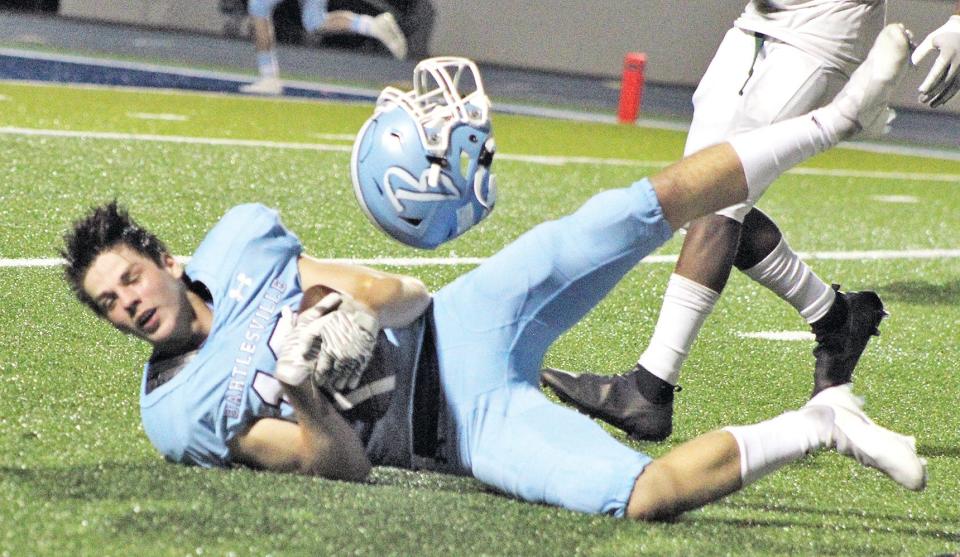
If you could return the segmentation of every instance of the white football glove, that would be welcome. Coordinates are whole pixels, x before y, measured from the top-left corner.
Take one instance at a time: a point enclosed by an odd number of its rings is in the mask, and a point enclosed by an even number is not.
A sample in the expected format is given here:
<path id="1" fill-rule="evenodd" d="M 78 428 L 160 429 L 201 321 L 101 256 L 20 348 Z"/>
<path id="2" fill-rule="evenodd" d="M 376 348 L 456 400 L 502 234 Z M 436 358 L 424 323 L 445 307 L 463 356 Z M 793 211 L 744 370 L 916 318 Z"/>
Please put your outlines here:
<path id="1" fill-rule="evenodd" d="M 377 317 L 347 294 L 330 293 L 312 307 L 300 313 L 285 340 L 277 362 L 276 377 L 285 383 L 296 386 L 301 384 L 310 376 L 317 386 L 337 389 L 356 388 L 373 354 L 380 328 Z"/>
<path id="2" fill-rule="evenodd" d="M 925 79 L 918 88 L 919 94 L 919 102 L 927 104 L 931 107 L 937 107 L 945 103 L 960 90 L 960 15 L 952 15 L 945 24 L 931 33 L 922 41 L 913 54 L 911 60 L 914 65 L 918 65 L 931 51 L 937 50 L 939 54 Z"/>
<path id="3" fill-rule="evenodd" d="M 293 386 L 299 386 L 309 377 L 313 375 L 321 348 L 321 338 L 307 328 L 314 322 L 340 303 L 340 295 L 330 294 L 315 305 L 297 316 L 290 316 L 292 325 L 287 332 L 282 344 L 276 366 L 275 375 L 278 380 Z M 288 307 L 284 307 L 281 311 L 286 314 L 292 313 Z"/>
<path id="4" fill-rule="evenodd" d="M 311 377 L 316 385 L 340 390 L 346 388 L 356 388 L 372 357 L 380 328 L 378 319 L 371 311 L 347 294 L 328 294 L 317 306 L 325 306 L 320 317 L 310 321 L 305 327 L 304 333 L 316 336 L 319 341 L 319 351 Z M 305 313 L 312 312 L 312 308 Z"/>

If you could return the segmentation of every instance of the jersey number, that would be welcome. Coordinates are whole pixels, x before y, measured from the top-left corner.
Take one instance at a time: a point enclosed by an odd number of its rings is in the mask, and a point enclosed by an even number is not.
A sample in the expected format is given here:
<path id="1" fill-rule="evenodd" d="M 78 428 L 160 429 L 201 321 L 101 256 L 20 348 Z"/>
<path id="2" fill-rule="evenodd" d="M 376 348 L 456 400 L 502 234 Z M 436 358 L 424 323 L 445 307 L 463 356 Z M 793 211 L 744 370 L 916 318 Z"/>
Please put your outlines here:
<path id="1" fill-rule="evenodd" d="M 278 407 L 284 402 L 290 403 L 284 396 L 281 382 L 270 373 L 258 370 L 257 371 L 252 384 L 254 390 L 264 403 L 270 406 Z M 269 347 L 275 359 L 278 357 L 283 341 L 293 326 L 294 313 L 287 306 L 281 309 L 281 315 L 276 324 L 268 342 Z"/>

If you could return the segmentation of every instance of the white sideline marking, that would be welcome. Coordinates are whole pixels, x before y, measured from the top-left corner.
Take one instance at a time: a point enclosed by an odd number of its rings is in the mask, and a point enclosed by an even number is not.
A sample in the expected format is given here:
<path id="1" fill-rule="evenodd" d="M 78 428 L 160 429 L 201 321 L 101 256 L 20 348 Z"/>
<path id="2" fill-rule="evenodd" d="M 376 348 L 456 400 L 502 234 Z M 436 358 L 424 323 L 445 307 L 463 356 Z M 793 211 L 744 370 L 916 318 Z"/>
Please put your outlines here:
<path id="1" fill-rule="evenodd" d="M 880 202 L 888 203 L 911 204 L 919 203 L 919 198 L 907 195 L 875 195 L 870 198 Z"/>
<path id="2" fill-rule="evenodd" d="M 232 81 L 238 84 L 249 83 L 255 76 L 247 74 L 224 72 L 155 64 L 62 54 L 12 48 L 0 48 L 0 55 L 31 58 L 52 61 L 61 61 L 81 64 L 159 73 L 167 73 L 181 76 L 207 78 L 217 80 Z M 306 81 L 284 80 L 286 85 L 309 90 L 346 94 L 360 97 L 369 98 L 371 103 L 377 96 L 380 90 L 326 84 Z M 45 82 L 36 80 L 7 80 L 26 83 L 101 89 L 122 90 L 156 91 L 160 88 L 144 87 L 131 87 L 95 84 L 70 84 Z M 189 93 L 210 96 L 211 92 L 191 91 Z M 185 91 L 181 89 L 164 89 L 170 91 Z M 318 99 L 310 99 L 314 102 Z"/>
<path id="3" fill-rule="evenodd" d="M 802 259 L 817 260 L 884 260 L 907 259 L 949 259 L 960 258 L 960 249 L 922 249 L 918 250 L 873 250 L 869 251 L 797 252 Z"/>
<path id="4" fill-rule="evenodd" d="M 351 152 L 351 146 L 316 143 L 282 142 L 272 141 L 148 134 L 40 129 L 5 126 L 0 128 L 0 134 L 11 135 L 106 140 L 138 141 L 227 146 L 255 147 L 336 152 Z M 675 161 L 653 161 L 575 156 L 543 156 L 502 153 L 497 155 L 497 159 L 551 166 L 574 164 L 624 166 L 642 168 L 664 168 Z M 908 181 L 929 181 L 960 184 L 960 174 L 887 172 L 883 171 L 862 171 L 838 169 L 796 168 L 787 172 L 791 174 Z"/>
<path id="5" fill-rule="evenodd" d="M 332 140 L 353 141 L 357 135 L 353 134 L 344 134 L 322 133 L 313 133 L 309 134 L 320 139 L 328 140 Z"/>
<path id="6" fill-rule="evenodd" d="M 133 112 L 127 112 L 127 116 L 135 119 L 152 120 L 175 121 L 185 121 L 189 120 L 189 117 L 183 115 L 167 113 L 155 113 Z"/>
<path id="7" fill-rule="evenodd" d="M 885 171 L 863 171 L 843 169 L 799 168 L 788 170 L 787 174 L 803 175 L 871 179 L 884 179 L 906 181 L 925 181 L 954 182 L 960 184 L 960 175 L 954 174 L 920 173 Z"/>
<path id="8" fill-rule="evenodd" d="M 0 134 L 47 137 L 131 141 L 163 142 L 172 143 L 226 146 L 258 147 L 303 150 L 350 152 L 352 146 L 303 143 L 217 138 L 211 138 L 149 134 L 136 134 L 112 132 L 99 132 L 37 129 L 10 127 L 0 127 Z"/>
<path id="9" fill-rule="evenodd" d="M 847 148 L 867 152 L 885 154 L 913 156 L 928 158 L 936 158 L 948 160 L 960 160 L 960 150 L 955 149 L 914 146 L 880 143 L 867 142 L 862 142 L 842 143 L 839 148 Z"/>
<path id="10" fill-rule="evenodd" d="M 814 334 L 810 332 L 800 331 L 762 331 L 760 332 L 743 332 L 737 333 L 737 337 L 744 338 L 780 341 L 804 341 L 815 340 Z"/>
<path id="11" fill-rule="evenodd" d="M 172 46 L 172 41 L 167 39 L 145 38 L 135 38 L 133 41 L 133 45 L 137 47 L 159 47 L 166 48 Z"/>
<path id="12" fill-rule="evenodd" d="M 838 261 L 857 260 L 871 261 L 876 260 L 921 259 L 953 259 L 960 258 L 960 249 L 931 249 L 929 250 L 891 250 L 832 252 L 799 252 L 800 257 L 805 260 L 834 260 Z M 334 258 L 318 259 L 322 262 L 374 266 L 408 266 L 412 267 L 431 266 L 455 266 L 462 265 L 473 266 L 481 264 L 487 258 L 477 257 L 429 257 L 395 258 L 384 257 L 380 258 Z M 64 264 L 64 260 L 59 258 L 0 258 L 0 268 L 52 267 Z M 674 264 L 677 260 L 677 255 L 652 255 L 642 259 L 641 264 Z M 177 256 L 176 259 L 182 263 L 190 262 L 190 256 Z"/>
<path id="13" fill-rule="evenodd" d="M 0 94 L 0 101 L 5 101 L 10 100 L 10 97 L 9 97 L 5 95 Z"/>

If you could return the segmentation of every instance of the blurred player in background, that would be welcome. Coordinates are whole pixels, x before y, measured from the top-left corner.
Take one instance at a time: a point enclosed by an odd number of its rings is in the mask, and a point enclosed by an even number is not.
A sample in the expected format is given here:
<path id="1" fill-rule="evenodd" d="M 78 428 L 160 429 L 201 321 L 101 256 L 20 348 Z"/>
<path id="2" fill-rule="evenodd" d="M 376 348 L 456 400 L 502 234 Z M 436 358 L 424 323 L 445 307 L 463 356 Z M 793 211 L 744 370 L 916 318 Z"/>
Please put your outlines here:
<path id="1" fill-rule="evenodd" d="M 792 305 L 812 329 L 816 339 L 813 395 L 830 386 L 851 382 L 854 367 L 885 314 L 880 298 L 873 292 L 842 292 L 821 280 L 788 244 L 776 224 L 750 200 L 690 222 L 680 255 L 666 288 L 660 314 L 648 346 L 631 371 L 618 375 L 574 374 L 547 368 L 541 378 L 562 399 L 590 415 L 614 425 L 638 440 L 662 440 L 672 433 L 673 401 L 681 368 L 703 324 L 719 299 L 733 266 Z M 694 113 L 684 153 L 693 153 L 737 134 L 811 111 L 832 99 L 863 60 L 885 22 L 884 0 L 753 0 L 727 33 L 693 96 Z M 960 86 L 960 15 L 955 15 L 923 41 L 912 57 L 915 65 L 934 50 L 939 54 L 920 88 L 919 101 L 935 108 L 950 99 Z M 839 198 L 834 202 L 840 215 L 843 201 Z"/>
<path id="2" fill-rule="evenodd" d="M 171 461 L 210 467 L 241 466 L 356 481 L 366 478 L 373 464 L 471 475 L 488 486 L 526 501 L 553 504 L 577 511 L 645 519 L 665 519 L 722 497 L 818 449 L 830 448 L 882 471 L 909 490 L 925 488 L 925 462 L 916 455 L 914 440 L 873 424 L 847 385 L 824 390 L 800 409 L 758 424 L 711 431 L 654 460 L 618 442 L 590 418 L 549 400 L 538 387 L 541 360 L 553 341 L 594 307 L 640 260 L 667 240 L 686 222 L 734 203 L 759 197 L 777 175 L 887 115 L 888 97 L 907 66 L 909 47 L 905 28 L 895 24 L 883 32 L 866 63 L 832 103 L 807 115 L 743 134 L 699 152 L 634 185 L 597 194 L 570 216 L 541 224 L 431 296 L 420 280 L 358 266 L 324 263 L 304 255 L 299 240 L 281 224 L 276 213 L 256 204 L 234 208 L 209 232 L 184 269 L 158 240 L 113 203 L 97 208 L 65 234 L 65 276 L 78 298 L 118 329 L 148 341 L 155 349 L 144 370 L 141 397 L 142 426 L 153 444 Z M 493 146 L 488 101 L 481 87 L 466 97 L 451 87 L 476 66 L 462 58 L 421 61 L 414 73 L 415 90 L 402 95 L 389 88 L 358 137 L 351 162 L 355 188 L 386 199 L 384 205 L 365 207 L 376 221 L 401 220 L 414 229 L 430 221 L 429 209 L 454 199 L 469 213 L 474 197 L 488 197 Z M 473 224 L 472 216 L 458 213 L 456 220 Z M 424 84 L 433 75 L 437 87 Z"/>
<path id="3" fill-rule="evenodd" d="M 310 34 L 350 33 L 371 37 L 383 43 L 395 58 L 406 58 L 407 50 L 406 38 L 391 13 L 384 12 L 375 17 L 359 14 L 344 10 L 328 12 L 326 0 L 299 0 L 303 28 Z M 253 33 L 257 56 L 257 65 L 260 77 L 257 81 L 240 87 L 240 91 L 246 93 L 269 95 L 278 95 L 282 93 L 282 82 L 279 77 L 279 68 L 277 58 L 273 11 L 282 0 L 248 0 L 248 11 L 252 21 Z"/>

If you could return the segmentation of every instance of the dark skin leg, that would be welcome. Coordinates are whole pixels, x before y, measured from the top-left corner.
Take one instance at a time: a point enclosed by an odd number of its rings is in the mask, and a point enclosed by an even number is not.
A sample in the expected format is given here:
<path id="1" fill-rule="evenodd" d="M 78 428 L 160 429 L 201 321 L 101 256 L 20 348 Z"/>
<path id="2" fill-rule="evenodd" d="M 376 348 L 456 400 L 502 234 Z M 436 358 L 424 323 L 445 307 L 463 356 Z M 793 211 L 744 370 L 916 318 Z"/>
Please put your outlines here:
<path id="1" fill-rule="evenodd" d="M 734 220 L 720 215 L 713 214 L 691 221 L 675 269 L 676 273 L 720 293 L 727 283 L 740 240 L 742 226 Z"/>
<path id="2" fill-rule="evenodd" d="M 746 216 L 742 225 L 731 218 L 714 214 L 703 217 L 690 223 L 675 270 L 676 273 L 718 292 L 723 292 L 733 266 L 741 270 L 753 267 L 771 253 L 781 240 L 782 235 L 775 223 L 760 210 L 753 208 Z"/>

